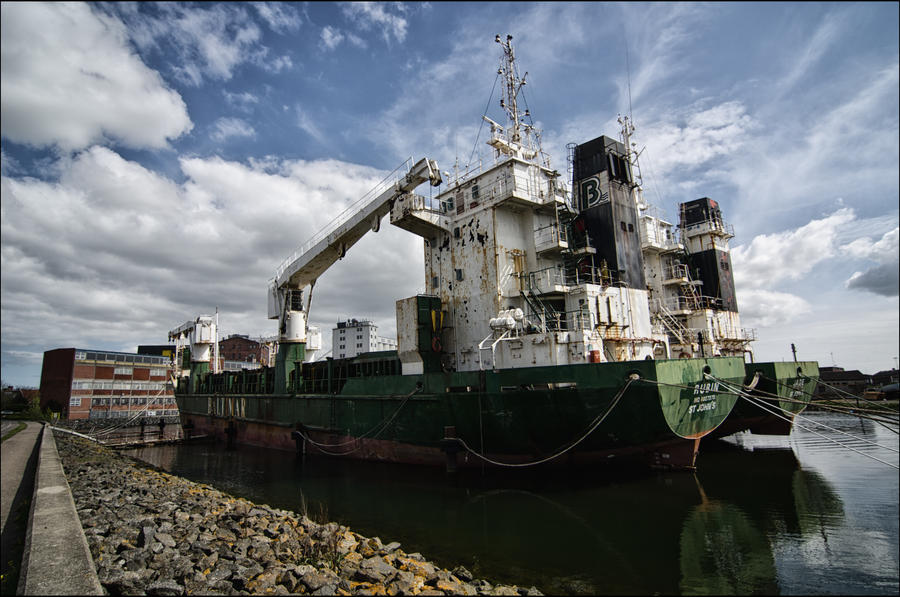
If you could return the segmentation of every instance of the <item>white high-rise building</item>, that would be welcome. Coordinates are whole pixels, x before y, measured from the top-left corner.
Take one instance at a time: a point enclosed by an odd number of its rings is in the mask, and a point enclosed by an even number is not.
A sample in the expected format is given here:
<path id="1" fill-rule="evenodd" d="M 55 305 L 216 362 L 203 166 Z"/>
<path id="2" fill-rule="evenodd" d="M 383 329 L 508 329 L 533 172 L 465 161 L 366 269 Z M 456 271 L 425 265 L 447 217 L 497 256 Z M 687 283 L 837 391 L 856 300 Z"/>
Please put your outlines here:
<path id="1" fill-rule="evenodd" d="M 397 340 L 376 336 L 377 327 L 373 322 L 366 320 L 349 319 L 349 320 L 337 323 L 337 327 L 333 329 L 332 342 L 332 353 L 335 358 L 349 358 L 367 352 L 397 350 Z"/>

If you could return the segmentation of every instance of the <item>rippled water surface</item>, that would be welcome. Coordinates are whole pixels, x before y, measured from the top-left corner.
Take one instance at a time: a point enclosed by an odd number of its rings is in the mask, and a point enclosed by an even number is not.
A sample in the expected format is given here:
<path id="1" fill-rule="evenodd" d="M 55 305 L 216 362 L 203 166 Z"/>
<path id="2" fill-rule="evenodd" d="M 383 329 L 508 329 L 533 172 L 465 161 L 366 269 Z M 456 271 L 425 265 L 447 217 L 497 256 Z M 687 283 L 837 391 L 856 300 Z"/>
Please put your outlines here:
<path id="1" fill-rule="evenodd" d="M 548 594 L 898 594 L 898 435 L 878 424 L 847 415 L 809 412 L 789 437 L 738 434 L 723 441 L 702 443 L 697 472 L 620 476 L 548 473 L 481 476 L 478 472 L 449 476 L 441 470 L 296 456 L 291 453 L 245 447 L 229 450 L 214 444 L 144 448 L 131 454 L 173 473 L 257 502 L 342 522 L 361 534 L 400 541 L 407 552 L 417 551 L 447 568 L 463 564 L 479 577 L 498 582 L 538 587 Z"/>

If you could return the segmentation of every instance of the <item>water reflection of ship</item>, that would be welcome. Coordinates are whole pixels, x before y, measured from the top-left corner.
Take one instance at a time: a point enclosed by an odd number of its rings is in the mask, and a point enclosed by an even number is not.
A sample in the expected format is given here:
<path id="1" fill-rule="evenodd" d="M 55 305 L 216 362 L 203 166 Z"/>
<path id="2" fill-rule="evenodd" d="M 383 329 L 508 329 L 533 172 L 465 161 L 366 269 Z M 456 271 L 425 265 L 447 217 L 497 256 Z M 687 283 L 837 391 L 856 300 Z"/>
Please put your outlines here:
<path id="1" fill-rule="evenodd" d="M 766 531 L 775 531 L 806 535 L 821 532 L 824 522 L 842 520 L 844 515 L 843 502 L 825 478 L 815 471 L 802 469 L 792 448 L 749 449 L 723 441 L 709 442 L 705 463 L 711 470 L 697 473 L 698 478 L 709 495 L 737 505 Z"/>
<path id="2" fill-rule="evenodd" d="M 685 519 L 680 539 L 680 593 L 687 594 L 729 595 L 734 594 L 779 594 L 773 551 L 766 535 L 739 507 L 724 501 L 704 499 Z"/>
<path id="3" fill-rule="evenodd" d="M 533 475 L 507 479 L 473 473 L 448 478 L 438 469 L 429 473 L 417 467 L 316 459 L 296 460 L 293 470 L 283 458 L 273 462 L 273 451 L 243 446 L 233 452 L 215 449 L 193 459 L 188 451 L 175 457 L 176 473 L 261 503 L 336 520 L 364 535 L 400 541 L 407 552 L 418 551 L 447 568 L 463 564 L 479 577 L 522 586 L 536 585 L 547 594 L 771 593 L 778 591 L 772 548 L 767 537 L 782 532 L 807 534 L 821 529 L 821 521 L 843 515 L 843 506 L 827 483 L 817 473 L 801 470 L 792 450 L 751 451 L 727 446 L 706 455 L 702 475 L 668 474 L 600 480 L 562 475 Z"/>

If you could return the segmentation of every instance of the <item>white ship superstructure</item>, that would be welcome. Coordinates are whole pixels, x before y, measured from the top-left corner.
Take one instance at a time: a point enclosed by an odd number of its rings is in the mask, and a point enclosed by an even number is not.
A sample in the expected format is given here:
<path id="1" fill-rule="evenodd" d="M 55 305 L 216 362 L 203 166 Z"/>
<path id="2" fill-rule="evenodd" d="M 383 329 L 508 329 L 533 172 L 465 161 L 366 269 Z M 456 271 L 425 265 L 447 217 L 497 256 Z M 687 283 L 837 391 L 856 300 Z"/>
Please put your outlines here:
<path id="1" fill-rule="evenodd" d="M 494 162 L 457 177 L 432 202 L 413 195 L 397 199 L 391 211 L 391 223 L 424 237 L 426 294 L 440 297 L 447 318 L 440 324 L 444 332 L 443 365 L 448 370 L 466 371 L 489 368 L 528 367 L 666 357 L 667 335 L 652 330 L 647 289 L 619 284 L 597 261 L 585 231 L 569 233 L 577 214 L 560 173 L 550 167 L 541 150 L 539 132 L 529 123 L 530 113 L 519 114 L 517 98 L 525 79 L 516 72 L 510 37 L 504 43 L 500 70 L 506 82 L 502 105 L 509 118 L 505 127 L 489 120 L 492 133 L 488 143 L 494 150 Z M 602 177 L 595 190 L 606 197 L 613 193 L 630 202 L 634 184 L 624 167 L 619 178 Z M 416 370 L 414 336 L 402 334 L 401 314 L 398 310 L 399 351 L 405 370 Z"/>
<path id="2" fill-rule="evenodd" d="M 652 208 L 645 205 L 641 215 L 641 243 L 646 279 L 651 296 L 650 307 L 656 326 L 668 334 L 672 358 L 693 358 L 707 356 L 743 356 L 750 352 L 750 344 L 755 338 L 755 330 L 741 327 L 736 300 L 731 266 L 729 240 L 734 236 L 732 227 L 723 221 L 717 202 L 707 197 L 679 204 L 679 223 L 678 227 L 656 215 L 651 215 Z"/>

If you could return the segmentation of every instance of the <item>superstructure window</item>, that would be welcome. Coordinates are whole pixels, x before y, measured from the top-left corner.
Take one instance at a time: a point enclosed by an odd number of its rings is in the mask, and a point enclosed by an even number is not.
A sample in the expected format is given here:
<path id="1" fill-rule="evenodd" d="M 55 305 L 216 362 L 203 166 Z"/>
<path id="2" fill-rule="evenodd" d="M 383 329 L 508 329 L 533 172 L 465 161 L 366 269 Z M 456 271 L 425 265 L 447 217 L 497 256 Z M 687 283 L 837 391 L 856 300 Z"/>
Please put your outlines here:
<path id="1" fill-rule="evenodd" d="M 611 153 L 608 156 L 608 162 L 610 178 L 624 182 L 631 182 L 630 171 L 626 160 L 621 156 Z"/>

